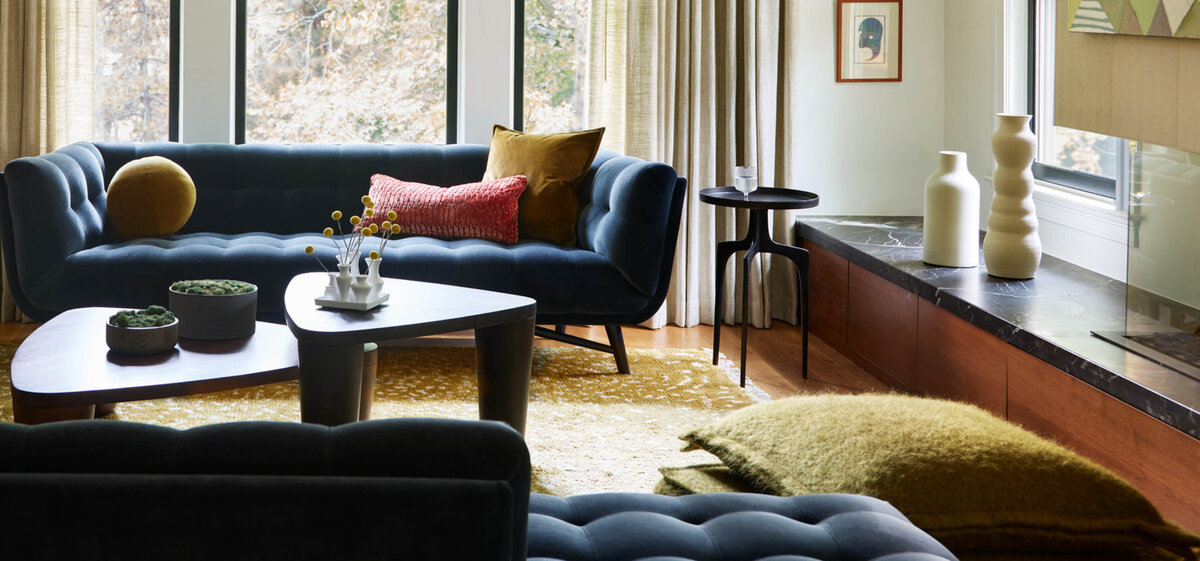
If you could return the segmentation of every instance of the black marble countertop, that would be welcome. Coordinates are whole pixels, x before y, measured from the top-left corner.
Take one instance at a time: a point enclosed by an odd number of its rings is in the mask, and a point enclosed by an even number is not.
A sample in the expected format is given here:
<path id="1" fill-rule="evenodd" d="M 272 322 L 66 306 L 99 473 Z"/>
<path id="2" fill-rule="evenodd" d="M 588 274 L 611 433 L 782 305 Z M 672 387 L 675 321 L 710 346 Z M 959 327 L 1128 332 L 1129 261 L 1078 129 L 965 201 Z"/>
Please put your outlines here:
<path id="1" fill-rule="evenodd" d="M 1089 334 L 1093 331 L 1125 331 L 1125 283 L 1044 254 L 1036 278 L 1028 280 L 1006 280 L 988 276 L 982 255 L 976 268 L 954 268 L 926 265 L 923 261 L 921 217 L 837 216 L 805 216 L 796 221 L 796 234 L 903 288 L 1110 395 L 1200 440 L 1200 381 L 1161 366 Z"/>

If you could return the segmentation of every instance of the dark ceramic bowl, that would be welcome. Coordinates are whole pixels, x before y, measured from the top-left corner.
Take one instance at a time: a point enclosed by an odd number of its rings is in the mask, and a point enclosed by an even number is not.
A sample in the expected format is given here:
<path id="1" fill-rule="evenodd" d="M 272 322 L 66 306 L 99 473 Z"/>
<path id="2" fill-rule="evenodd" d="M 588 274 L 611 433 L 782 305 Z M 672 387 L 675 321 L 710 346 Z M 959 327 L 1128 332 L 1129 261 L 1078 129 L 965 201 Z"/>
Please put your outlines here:
<path id="1" fill-rule="evenodd" d="M 252 292 L 229 295 L 188 294 L 169 290 L 169 308 L 180 321 L 179 337 L 189 339 L 212 340 L 223 340 L 247 337 L 254 334 L 256 325 L 258 291 L 256 286 Z"/>
<path id="2" fill-rule="evenodd" d="M 177 343 L 180 331 L 180 322 L 177 317 L 173 322 L 165 326 L 151 327 L 119 327 L 106 323 L 106 343 L 111 350 L 121 353 L 143 355 L 160 353 L 172 350 Z"/>

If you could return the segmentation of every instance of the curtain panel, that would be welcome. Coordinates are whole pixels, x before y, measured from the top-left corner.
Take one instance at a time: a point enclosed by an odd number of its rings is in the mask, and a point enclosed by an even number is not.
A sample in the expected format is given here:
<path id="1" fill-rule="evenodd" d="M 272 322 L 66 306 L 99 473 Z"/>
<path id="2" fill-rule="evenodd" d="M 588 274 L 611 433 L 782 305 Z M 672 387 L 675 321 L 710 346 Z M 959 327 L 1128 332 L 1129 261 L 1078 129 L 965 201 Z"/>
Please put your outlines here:
<path id="1" fill-rule="evenodd" d="M 790 165 L 791 105 L 796 89 L 788 61 L 795 45 L 787 30 L 796 9 L 784 0 L 592 0 L 588 82 L 588 117 L 590 126 L 606 126 L 605 147 L 640 158 L 663 161 L 673 166 L 689 183 L 670 289 L 664 307 L 647 325 L 657 327 L 670 323 L 682 326 L 733 321 L 744 314 L 735 287 L 743 286 L 736 254 L 719 282 L 725 282 L 724 318 L 713 318 L 716 276 L 715 243 L 745 236 L 749 213 L 700 203 L 700 189 L 731 184 L 735 165 L 754 165 L 758 170 L 759 186 L 788 188 L 796 176 Z M 756 327 L 769 327 L 773 317 L 796 323 L 797 288 L 795 268 L 781 257 L 759 256 L 751 270 L 749 319 Z M 793 244 L 793 212 L 773 211 L 770 227 L 775 241 Z"/>
<path id="2" fill-rule="evenodd" d="M 33 156 L 51 151 L 76 139 L 86 138 L 92 131 L 94 105 L 91 86 L 84 88 L 79 84 L 93 84 L 95 3 L 72 0 L 2 0 L 0 4 L 0 166 L 18 157 Z M 0 265 L 3 284 L 0 288 L 0 322 L 29 321 L 17 308 L 8 289 L 7 274 Z"/>

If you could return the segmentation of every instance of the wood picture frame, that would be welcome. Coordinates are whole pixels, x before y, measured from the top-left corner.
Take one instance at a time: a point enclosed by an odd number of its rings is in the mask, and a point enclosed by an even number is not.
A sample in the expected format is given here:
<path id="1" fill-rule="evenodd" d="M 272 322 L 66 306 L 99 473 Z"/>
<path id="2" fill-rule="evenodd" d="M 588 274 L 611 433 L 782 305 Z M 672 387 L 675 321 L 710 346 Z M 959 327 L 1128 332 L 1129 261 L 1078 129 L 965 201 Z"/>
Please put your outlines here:
<path id="1" fill-rule="evenodd" d="M 897 82 L 902 80 L 902 0 L 837 0 L 837 45 L 836 52 L 837 82 Z"/>

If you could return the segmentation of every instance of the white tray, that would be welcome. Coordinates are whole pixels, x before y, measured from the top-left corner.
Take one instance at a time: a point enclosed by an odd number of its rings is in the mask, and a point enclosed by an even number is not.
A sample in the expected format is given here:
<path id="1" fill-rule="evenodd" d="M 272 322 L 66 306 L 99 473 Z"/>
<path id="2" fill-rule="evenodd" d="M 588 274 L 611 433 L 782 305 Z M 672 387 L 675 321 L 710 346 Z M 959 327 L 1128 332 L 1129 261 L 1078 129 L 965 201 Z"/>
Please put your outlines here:
<path id="1" fill-rule="evenodd" d="M 363 302 L 351 301 L 351 302 L 335 300 L 330 300 L 322 298 L 316 298 L 315 303 L 320 306 L 324 307 L 362 311 L 370 310 L 388 301 L 390 294 L 384 293 L 373 299 Z"/>

